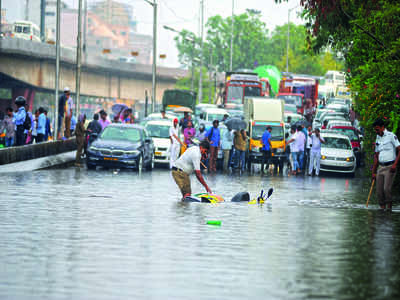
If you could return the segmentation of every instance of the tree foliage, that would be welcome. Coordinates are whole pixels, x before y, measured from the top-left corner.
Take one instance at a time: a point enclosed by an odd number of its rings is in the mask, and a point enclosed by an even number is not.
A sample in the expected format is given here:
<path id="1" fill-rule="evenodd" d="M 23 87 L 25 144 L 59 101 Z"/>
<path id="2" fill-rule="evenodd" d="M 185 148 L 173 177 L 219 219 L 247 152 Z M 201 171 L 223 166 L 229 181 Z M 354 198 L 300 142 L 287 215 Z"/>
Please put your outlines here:
<path id="1" fill-rule="evenodd" d="M 247 10 L 246 13 L 234 16 L 233 53 L 233 70 L 242 69 L 253 69 L 258 65 L 275 65 L 282 71 L 286 70 L 287 31 L 289 25 L 290 35 L 289 58 L 289 71 L 296 73 L 300 73 L 316 75 L 322 75 L 327 71 L 326 67 L 330 67 L 335 66 L 339 70 L 343 68 L 343 64 L 336 58 L 336 65 L 331 61 L 335 58 L 327 53 L 315 55 L 308 49 L 306 40 L 307 34 L 306 28 L 303 25 L 297 26 L 293 24 L 280 26 L 276 27 L 272 32 L 269 32 L 265 23 L 261 21 L 261 16 L 259 11 L 253 10 Z M 224 18 L 218 15 L 208 19 L 206 26 L 207 33 L 203 48 L 204 65 L 210 68 L 215 68 L 219 71 L 226 71 L 230 69 L 230 53 L 232 17 Z M 195 65 L 199 66 L 200 48 L 200 40 L 191 32 L 184 30 L 176 39 L 180 62 L 185 66 L 191 66 L 193 56 L 195 59 Z M 324 58 L 327 54 L 330 59 L 329 65 L 324 62 Z"/>
<path id="2" fill-rule="evenodd" d="M 375 135 L 372 129 L 372 123 L 378 116 L 386 120 L 388 129 L 399 134 L 400 108 L 400 82 L 397 77 L 400 72 L 400 7 L 398 1 L 392 0 L 302 0 L 301 2 L 305 9 L 303 14 L 307 20 L 308 40 L 309 44 L 316 52 L 328 45 L 342 53 L 346 61 L 347 77 L 347 82 L 354 95 L 357 110 L 361 117 L 361 124 L 366 130 L 365 148 L 372 153 L 372 144 L 375 139 Z"/>

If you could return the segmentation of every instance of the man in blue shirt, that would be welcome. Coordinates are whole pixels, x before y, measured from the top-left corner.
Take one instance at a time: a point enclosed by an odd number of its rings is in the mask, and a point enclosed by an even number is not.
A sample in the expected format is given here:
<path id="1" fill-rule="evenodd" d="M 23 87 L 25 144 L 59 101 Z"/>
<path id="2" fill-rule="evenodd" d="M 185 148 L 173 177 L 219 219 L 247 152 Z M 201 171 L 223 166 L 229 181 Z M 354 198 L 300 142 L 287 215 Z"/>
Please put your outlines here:
<path id="1" fill-rule="evenodd" d="M 219 121 L 214 119 L 213 123 L 213 127 L 212 127 L 208 130 L 206 135 L 210 144 L 210 164 L 209 168 L 210 172 L 216 172 L 216 166 L 218 154 L 218 150 L 220 145 L 220 131 L 218 127 L 219 125 Z"/>
<path id="2" fill-rule="evenodd" d="M 263 145 L 262 150 L 261 150 L 263 154 L 263 158 L 261 166 L 261 172 L 264 173 L 264 163 L 266 166 L 266 170 L 268 170 L 269 166 L 269 162 L 271 155 L 271 135 L 272 127 L 270 126 L 268 126 L 263 134 L 261 141 L 262 145 Z"/>
<path id="3" fill-rule="evenodd" d="M 25 144 L 24 124 L 26 116 L 26 112 L 25 108 L 26 100 L 24 97 L 20 96 L 16 98 L 15 103 L 17 107 L 17 111 L 14 115 L 13 121 L 16 127 L 16 141 L 15 145 L 17 146 L 21 146 Z"/>
<path id="4" fill-rule="evenodd" d="M 37 142 L 39 143 L 44 141 L 44 137 L 46 133 L 46 119 L 47 119 L 44 113 L 44 108 L 42 107 L 39 108 L 39 113 L 37 129 Z"/>

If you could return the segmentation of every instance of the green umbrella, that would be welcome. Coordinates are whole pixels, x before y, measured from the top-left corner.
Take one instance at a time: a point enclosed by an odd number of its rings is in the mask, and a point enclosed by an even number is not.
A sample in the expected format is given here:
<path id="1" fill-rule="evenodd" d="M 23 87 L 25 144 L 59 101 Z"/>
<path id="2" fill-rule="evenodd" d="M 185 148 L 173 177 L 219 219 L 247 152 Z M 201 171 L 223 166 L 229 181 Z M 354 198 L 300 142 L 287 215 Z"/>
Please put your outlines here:
<path id="1" fill-rule="evenodd" d="M 278 93 L 279 89 L 279 85 L 281 78 L 281 74 L 277 67 L 270 65 L 264 65 L 258 67 L 254 70 L 255 74 L 256 72 L 260 78 L 266 78 L 268 79 L 272 89 L 272 91 L 274 94 Z"/>

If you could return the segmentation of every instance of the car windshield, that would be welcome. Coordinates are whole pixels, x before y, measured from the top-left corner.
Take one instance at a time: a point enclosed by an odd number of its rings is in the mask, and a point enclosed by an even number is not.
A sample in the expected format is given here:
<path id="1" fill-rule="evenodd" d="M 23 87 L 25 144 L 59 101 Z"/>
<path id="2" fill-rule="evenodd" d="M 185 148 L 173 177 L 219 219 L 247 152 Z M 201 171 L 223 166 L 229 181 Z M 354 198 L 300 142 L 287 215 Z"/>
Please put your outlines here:
<path id="1" fill-rule="evenodd" d="M 323 145 L 324 148 L 336 149 L 351 150 L 352 148 L 351 144 L 350 144 L 349 140 L 348 140 L 344 138 L 330 137 L 324 137 L 325 142 Z"/>
<path id="2" fill-rule="evenodd" d="M 215 120 L 221 121 L 223 118 L 224 114 L 214 113 L 215 114 L 211 113 L 208 113 L 207 116 L 207 121 L 210 121 L 211 122 Z"/>
<path id="3" fill-rule="evenodd" d="M 245 86 L 244 91 L 244 93 L 245 97 L 254 96 L 261 96 L 261 91 L 260 87 L 250 86 Z"/>
<path id="4" fill-rule="evenodd" d="M 241 86 L 229 86 L 228 89 L 227 99 L 227 103 L 240 104 L 242 104 L 243 94 L 243 87 Z"/>
<path id="5" fill-rule="evenodd" d="M 278 141 L 283 140 L 284 136 L 284 130 L 282 126 L 278 126 L 274 125 L 270 127 L 272 128 L 271 135 L 271 140 Z M 256 139 L 257 140 L 261 139 L 262 136 L 266 129 L 267 125 L 254 125 L 252 128 L 252 139 Z"/>
<path id="6" fill-rule="evenodd" d="M 302 105 L 302 98 L 301 96 L 291 95 L 282 95 L 278 96 L 278 99 L 283 99 L 285 102 L 285 104 L 290 104 L 298 106 L 296 107 L 301 107 Z"/>
<path id="7" fill-rule="evenodd" d="M 285 105 L 284 108 L 284 110 L 288 112 L 297 113 L 297 107 L 294 105 Z"/>
<path id="8" fill-rule="evenodd" d="M 110 127 L 106 127 L 101 135 L 101 139 L 106 140 L 113 140 L 124 141 L 137 142 L 141 140 L 141 137 L 140 130 L 136 128 L 132 128 L 116 127 L 108 126 Z"/>
<path id="9" fill-rule="evenodd" d="M 28 34 L 30 33 L 30 27 L 26 26 L 24 27 L 23 28 L 23 33 Z"/>
<path id="10" fill-rule="evenodd" d="M 148 124 L 146 127 L 146 129 L 148 133 L 151 137 L 160 138 L 169 138 L 169 132 L 170 126 L 166 125 L 162 125 Z"/>
<path id="11" fill-rule="evenodd" d="M 358 141 L 358 137 L 356 133 L 355 133 L 353 129 L 337 128 L 333 128 L 333 130 L 338 131 L 348 136 L 351 141 Z"/>

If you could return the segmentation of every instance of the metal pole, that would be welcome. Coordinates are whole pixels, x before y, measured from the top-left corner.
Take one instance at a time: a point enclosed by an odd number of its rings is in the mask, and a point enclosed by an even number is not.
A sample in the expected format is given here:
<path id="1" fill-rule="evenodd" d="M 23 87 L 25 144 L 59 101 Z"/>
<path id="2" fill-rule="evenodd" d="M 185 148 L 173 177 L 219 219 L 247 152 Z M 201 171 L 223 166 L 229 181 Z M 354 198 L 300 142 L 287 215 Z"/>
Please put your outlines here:
<path id="1" fill-rule="evenodd" d="M 157 53 L 157 5 L 156 0 L 154 0 L 153 4 L 153 55 L 152 76 L 152 99 L 151 112 L 154 112 L 156 99 L 156 73 Z"/>
<path id="2" fill-rule="evenodd" d="M 287 39 L 287 43 L 286 64 L 286 72 L 289 72 L 289 47 L 290 31 L 290 26 L 289 19 L 290 13 L 290 9 L 288 9 L 288 22 Z"/>
<path id="3" fill-rule="evenodd" d="M 78 9 L 78 27 L 77 42 L 77 46 L 76 67 L 76 116 L 79 116 L 80 108 L 80 87 L 81 69 L 81 65 L 82 43 L 82 0 L 79 0 Z"/>
<path id="4" fill-rule="evenodd" d="M 194 82 L 195 70 L 195 66 L 194 62 L 195 58 L 194 53 L 195 55 L 195 40 L 193 37 L 192 44 L 193 42 L 192 52 L 192 56 L 191 69 L 192 67 L 191 74 L 191 91 L 194 91 Z"/>
<path id="5" fill-rule="evenodd" d="M 55 109 L 54 116 L 55 114 L 54 121 L 55 119 L 54 128 L 54 139 L 55 141 L 58 137 L 58 114 L 59 106 L 58 108 L 59 88 L 60 66 L 60 24 L 61 4 L 61 0 L 57 0 L 56 13 L 56 64 L 55 85 Z"/>
<path id="6" fill-rule="evenodd" d="M 234 30 L 234 0 L 232 0 L 232 9 L 231 26 L 231 33 L 230 50 L 230 71 L 232 71 L 233 65 L 233 48 Z"/>
<path id="7" fill-rule="evenodd" d="M 212 101 L 212 66 L 213 62 L 212 57 L 212 50 L 210 46 L 209 53 L 210 58 L 209 65 L 209 96 L 209 101 L 208 101 L 211 105 Z"/>
<path id="8" fill-rule="evenodd" d="M 40 29 L 41 41 L 44 42 L 46 38 L 45 29 L 45 16 L 46 4 L 46 0 L 40 0 Z"/>
<path id="9" fill-rule="evenodd" d="M 204 0 L 201 0 L 200 4 L 201 4 L 201 31 L 200 54 L 200 59 L 199 84 L 198 99 L 198 103 L 202 103 L 203 94 L 202 93 L 202 89 L 203 81 L 202 83 L 203 71 L 203 44 L 204 24 Z"/>
<path id="10" fill-rule="evenodd" d="M 145 90 L 145 117 L 147 117 L 148 113 L 148 90 Z"/>
<path id="11" fill-rule="evenodd" d="M 82 48 L 85 55 L 85 57 L 84 61 L 86 62 L 86 54 L 87 48 L 86 50 L 87 32 L 87 0 L 84 0 L 84 17 L 83 34 L 83 43 Z"/>

